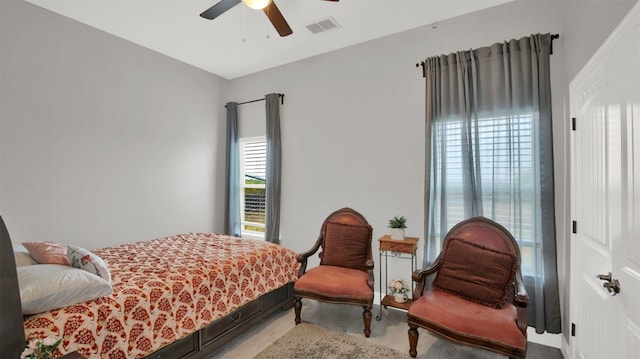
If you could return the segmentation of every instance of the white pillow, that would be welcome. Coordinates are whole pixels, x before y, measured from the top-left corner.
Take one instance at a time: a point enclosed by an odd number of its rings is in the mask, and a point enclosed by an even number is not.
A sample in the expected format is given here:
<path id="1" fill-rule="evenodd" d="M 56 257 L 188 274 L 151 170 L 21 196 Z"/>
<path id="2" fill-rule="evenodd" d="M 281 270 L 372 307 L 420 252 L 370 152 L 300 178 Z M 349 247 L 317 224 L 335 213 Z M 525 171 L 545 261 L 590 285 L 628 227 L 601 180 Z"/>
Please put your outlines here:
<path id="1" fill-rule="evenodd" d="M 82 269 L 101 277 L 110 283 L 111 279 L 110 270 L 104 261 L 97 255 L 83 248 L 69 245 L 67 251 L 67 255 L 71 266 L 77 268 Z"/>
<path id="2" fill-rule="evenodd" d="M 107 281 L 98 276 L 83 270 L 59 264 L 40 264 L 36 265 L 17 267 L 17 271 L 23 314 L 34 314 L 80 303 L 112 294 L 112 287 Z"/>
<path id="3" fill-rule="evenodd" d="M 16 265 L 16 267 L 28 266 L 30 265 L 39 264 L 30 254 L 28 250 L 24 246 L 20 245 L 13 245 L 14 254 Z"/>

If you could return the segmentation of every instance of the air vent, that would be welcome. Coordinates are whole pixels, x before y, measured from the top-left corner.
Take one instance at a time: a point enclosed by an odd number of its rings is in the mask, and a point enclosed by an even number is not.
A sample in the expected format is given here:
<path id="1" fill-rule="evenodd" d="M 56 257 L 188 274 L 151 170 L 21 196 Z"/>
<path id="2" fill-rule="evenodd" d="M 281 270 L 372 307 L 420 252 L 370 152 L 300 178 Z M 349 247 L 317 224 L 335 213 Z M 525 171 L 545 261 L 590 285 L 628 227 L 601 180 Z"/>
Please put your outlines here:
<path id="1" fill-rule="evenodd" d="M 338 28 L 339 26 L 335 20 L 331 17 L 326 17 L 328 18 L 321 19 L 313 23 L 306 26 L 308 30 L 315 34 L 327 31 Z"/>

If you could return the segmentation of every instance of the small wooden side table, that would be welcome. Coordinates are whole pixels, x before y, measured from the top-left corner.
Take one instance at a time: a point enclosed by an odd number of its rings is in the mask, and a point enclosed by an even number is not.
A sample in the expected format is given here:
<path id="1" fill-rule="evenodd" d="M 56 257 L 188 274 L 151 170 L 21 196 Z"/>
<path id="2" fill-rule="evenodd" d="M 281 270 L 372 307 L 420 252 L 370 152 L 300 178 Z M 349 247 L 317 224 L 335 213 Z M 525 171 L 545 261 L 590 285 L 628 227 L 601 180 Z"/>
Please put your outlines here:
<path id="1" fill-rule="evenodd" d="M 402 240 L 395 240 L 391 239 L 390 235 L 383 235 L 379 240 L 379 256 L 380 260 L 379 271 L 380 275 L 379 283 L 381 296 L 386 293 L 386 289 L 383 293 L 383 284 L 386 288 L 388 281 L 388 258 L 391 257 L 411 260 L 411 273 L 417 269 L 417 258 L 416 254 L 419 238 L 415 237 L 406 237 Z M 413 288 L 410 297 L 405 303 L 399 303 L 394 300 L 392 295 L 384 295 L 381 300 L 380 310 L 378 315 L 376 316 L 376 320 L 381 320 L 382 310 L 383 305 L 386 309 L 389 306 L 405 310 L 407 311 L 412 302 L 412 298 Z M 382 279 L 382 259 L 384 255 L 384 282 Z"/>

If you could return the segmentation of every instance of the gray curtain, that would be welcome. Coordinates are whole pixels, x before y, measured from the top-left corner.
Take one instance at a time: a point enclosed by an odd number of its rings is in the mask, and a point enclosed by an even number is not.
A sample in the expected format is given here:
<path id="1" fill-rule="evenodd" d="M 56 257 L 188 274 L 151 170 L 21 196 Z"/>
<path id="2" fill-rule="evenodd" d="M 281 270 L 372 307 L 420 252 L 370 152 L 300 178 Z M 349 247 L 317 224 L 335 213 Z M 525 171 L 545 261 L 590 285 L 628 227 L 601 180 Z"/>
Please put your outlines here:
<path id="1" fill-rule="evenodd" d="M 226 175 L 225 192 L 224 233 L 232 235 L 239 236 L 241 232 L 240 190 L 240 168 L 238 134 L 238 103 L 234 102 L 230 102 L 226 104 L 227 114 L 227 138 Z"/>
<path id="2" fill-rule="evenodd" d="M 279 244 L 280 208 L 281 184 L 281 154 L 282 150 L 280 128 L 280 122 L 279 105 L 280 95 L 275 93 L 265 95 L 266 105 L 266 140 L 267 144 L 266 153 L 266 209 L 265 240 L 274 243 Z"/>
<path id="3" fill-rule="evenodd" d="M 482 48 L 429 58 L 425 62 L 426 94 L 426 147 L 425 208 L 427 215 L 425 222 L 425 265 L 429 264 L 440 252 L 442 238 L 453 225 L 464 219 L 474 216 L 488 217 L 505 226 L 519 242 L 523 258 L 522 268 L 526 287 L 530 297 L 529 324 L 539 332 L 559 333 L 561 328 L 556 259 L 550 71 L 551 34 L 539 34 Z"/>

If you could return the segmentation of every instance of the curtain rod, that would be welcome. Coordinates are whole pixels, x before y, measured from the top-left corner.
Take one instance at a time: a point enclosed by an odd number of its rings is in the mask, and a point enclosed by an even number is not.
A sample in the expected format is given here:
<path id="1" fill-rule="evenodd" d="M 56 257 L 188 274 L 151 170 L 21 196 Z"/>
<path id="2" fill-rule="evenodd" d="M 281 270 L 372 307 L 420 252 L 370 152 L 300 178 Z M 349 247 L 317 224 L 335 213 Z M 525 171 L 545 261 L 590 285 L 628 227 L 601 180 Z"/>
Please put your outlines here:
<path id="1" fill-rule="evenodd" d="M 265 101 L 265 98 L 260 98 L 262 99 L 258 99 L 242 102 L 241 102 L 237 104 L 240 105 L 252 103 L 260 101 Z M 281 100 L 281 103 L 283 106 L 284 102 L 284 94 L 279 93 L 278 96 L 279 96 Z M 225 109 L 227 106 L 228 105 L 225 105 Z"/>
<path id="2" fill-rule="evenodd" d="M 551 37 L 550 54 L 553 54 L 553 40 L 557 39 L 561 36 L 558 34 L 552 34 Z M 426 77 L 425 70 L 424 65 L 425 67 L 425 62 L 423 61 L 419 62 L 421 63 L 416 63 L 416 65 L 414 66 L 418 67 L 422 66 L 423 77 Z"/>

